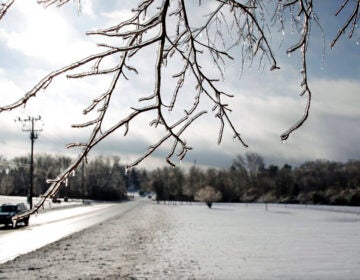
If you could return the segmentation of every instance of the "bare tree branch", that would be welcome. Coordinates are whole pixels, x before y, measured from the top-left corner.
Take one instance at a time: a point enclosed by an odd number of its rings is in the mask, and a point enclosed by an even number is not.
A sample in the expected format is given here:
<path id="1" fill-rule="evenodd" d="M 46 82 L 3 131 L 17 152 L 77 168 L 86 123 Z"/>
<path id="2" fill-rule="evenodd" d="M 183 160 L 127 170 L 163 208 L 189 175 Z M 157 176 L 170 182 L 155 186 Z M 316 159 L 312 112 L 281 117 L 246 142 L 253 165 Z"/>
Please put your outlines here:
<path id="1" fill-rule="evenodd" d="M 360 4 L 360 0 L 356 0 L 358 1 L 354 1 L 354 6 L 353 11 L 349 17 L 347 19 L 343 26 L 339 29 L 337 34 L 333 40 L 330 45 L 332 49 L 340 37 L 344 34 L 346 30 L 349 26 L 351 24 L 349 35 L 349 39 L 351 39 L 354 31 L 357 25 L 358 20 L 360 11 L 359 10 Z M 345 0 L 341 6 L 335 14 L 335 16 L 338 16 L 346 5 L 348 5 L 349 1 L 350 0 Z"/>
<path id="2" fill-rule="evenodd" d="M 306 58 L 309 36 L 310 36 L 311 22 L 313 18 L 313 5 L 312 0 L 306 1 L 298 0 L 299 8 L 298 16 L 303 16 L 303 26 L 301 32 L 301 36 L 298 42 L 287 50 L 287 53 L 290 54 L 300 49 L 302 56 L 302 66 L 301 73 L 303 77 L 301 84 L 302 90 L 300 94 L 302 96 L 307 93 L 307 101 L 304 114 L 301 119 L 281 135 L 281 140 L 283 141 L 287 140 L 291 133 L 293 132 L 303 125 L 307 118 L 308 118 L 311 104 L 311 100 L 312 94 L 308 82 L 307 62 Z"/>
<path id="3" fill-rule="evenodd" d="M 0 6 L 0 20 L 4 17 L 9 8 L 12 6 L 15 1 L 16 0 L 9 0 L 9 1 L 5 3 L 1 3 Z"/>

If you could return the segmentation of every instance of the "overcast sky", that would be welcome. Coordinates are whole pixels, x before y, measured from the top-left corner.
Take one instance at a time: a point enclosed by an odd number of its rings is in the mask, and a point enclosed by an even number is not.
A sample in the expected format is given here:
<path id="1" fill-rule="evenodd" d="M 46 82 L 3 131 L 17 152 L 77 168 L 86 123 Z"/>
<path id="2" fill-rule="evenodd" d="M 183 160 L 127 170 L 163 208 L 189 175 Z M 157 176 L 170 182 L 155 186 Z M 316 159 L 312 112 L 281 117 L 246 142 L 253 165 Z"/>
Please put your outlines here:
<path id="1" fill-rule="evenodd" d="M 350 159 L 360 159 L 360 63 L 359 26 L 356 30 L 352 41 L 342 37 L 333 50 L 328 46 L 345 17 L 333 17 L 337 5 L 343 1 L 315 1 L 318 12 L 325 34 L 325 58 L 322 64 L 323 46 L 320 32 L 314 27 L 309 53 L 310 86 L 314 95 L 309 120 L 284 143 L 280 142 L 280 135 L 300 118 L 304 111 L 306 98 L 299 96 L 301 78 L 299 72 L 300 66 L 296 57 L 289 57 L 285 54 L 286 48 L 298 38 L 287 29 L 284 36 L 286 40 L 281 44 L 282 34 L 274 34 L 273 43 L 281 70 L 268 72 L 270 65 L 259 71 L 257 67 L 245 65 L 243 75 L 239 70 L 241 63 L 238 61 L 227 65 L 223 87 L 236 96 L 229 101 L 233 110 L 231 117 L 249 148 L 245 149 L 239 142 L 233 140 L 231 131 L 226 129 L 222 145 L 217 145 L 218 122 L 211 113 L 195 123 L 186 135 L 187 143 L 194 148 L 184 160 L 184 165 L 196 164 L 215 167 L 228 167 L 236 155 L 254 151 L 264 157 L 266 164 L 298 164 L 307 160 L 326 159 L 334 161 L 346 161 Z M 31 0 L 18 0 L 0 23 L 0 105 L 5 105 L 17 99 L 48 73 L 98 51 L 96 43 L 101 42 L 101 38 L 85 36 L 86 31 L 114 24 L 129 15 L 128 4 L 137 1 L 109 1 L 91 0 L 83 1 L 82 10 L 80 16 L 72 3 L 60 9 L 54 8 L 44 9 Z M 105 91 L 109 82 L 109 78 L 72 80 L 61 77 L 55 80 L 46 91 L 41 92 L 23 108 L 0 114 L 0 154 L 9 159 L 18 156 L 28 155 L 30 151 L 29 132 L 22 132 L 22 125 L 13 119 L 41 115 L 42 120 L 36 124 L 42 129 L 35 144 L 35 153 L 51 153 L 75 156 L 78 150 L 67 150 L 64 145 L 73 141 L 85 140 L 89 132 L 71 128 L 71 124 L 89 120 L 81 114 L 92 98 Z M 115 134 L 95 149 L 91 155 L 117 155 L 125 165 L 145 152 L 148 146 L 160 139 L 161 133 L 149 127 L 149 119 L 140 119 L 133 124 L 127 137 L 122 137 L 123 131 Z M 118 86 L 118 99 L 114 99 L 115 109 L 111 118 L 118 120 L 126 116 L 130 106 L 136 106 L 138 97 L 149 95 L 149 83 L 153 78 L 153 67 L 150 56 L 154 57 L 154 53 L 145 51 L 140 59 L 145 72 L 137 77 L 133 74 L 130 81 Z M 152 168 L 165 165 L 164 156 L 169 146 L 165 146 L 139 166 Z M 191 20 L 196 24 L 196 17 Z"/>

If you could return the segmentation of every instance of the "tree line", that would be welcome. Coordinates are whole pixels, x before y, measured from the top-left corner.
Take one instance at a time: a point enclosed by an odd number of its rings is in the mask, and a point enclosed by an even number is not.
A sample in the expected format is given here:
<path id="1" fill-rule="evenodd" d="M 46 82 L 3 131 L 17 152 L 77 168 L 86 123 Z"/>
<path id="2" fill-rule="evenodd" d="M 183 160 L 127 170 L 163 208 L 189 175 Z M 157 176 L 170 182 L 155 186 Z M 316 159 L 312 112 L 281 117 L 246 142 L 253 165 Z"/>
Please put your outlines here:
<path id="1" fill-rule="evenodd" d="M 142 193 L 155 191 L 157 200 L 194 201 L 199 190 L 207 186 L 213 187 L 217 192 L 221 193 L 221 202 L 236 202 L 297 203 L 345 205 L 360 206 L 360 160 L 350 160 L 346 163 L 323 160 L 318 160 L 305 162 L 294 168 L 289 163 L 279 167 L 273 164 L 266 166 L 262 157 L 254 152 L 236 156 L 229 168 L 218 169 L 214 168 L 206 169 L 193 165 L 189 169 L 166 167 L 149 170 L 133 168 L 126 170 L 125 165 L 121 164 L 119 156 L 108 157 L 100 156 L 90 161 L 83 166 L 65 182 L 59 194 L 60 197 L 66 197 L 105 200 L 118 200 L 125 199 L 128 190 L 138 190 Z M 0 195 L 27 195 L 29 183 L 29 157 L 18 157 L 8 161 L 0 156 Z M 44 155 L 37 155 L 34 162 L 34 195 L 40 195 L 47 190 L 48 186 L 46 179 L 55 177 L 71 163 L 71 158 L 62 156 Z"/>
<path id="2" fill-rule="evenodd" d="M 69 197 L 102 200 L 120 200 L 125 198 L 128 185 L 128 180 L 129 176 L 124 175 L 124 167 L 120 162 L 120 157 L 98 157 L 90 161 L 82 166 L 67 179 L 63 182 L 63 186 L 58 196 L 65 198 Z M 0 157 L 0 194 L 5 195 L 12 195 L 27 196 L 30 183 L 30 161 L 29 157 L 21 156 L 8 161 Z M 64 170 L 69 166 L 72 161 L 70 157 L 48 155 L 46 154 L 35 156 L 34 159 L 33 192 L 35 196 L 43 194 L 48 189 L 49 185 L 46 179 L 54 179 Z"/>

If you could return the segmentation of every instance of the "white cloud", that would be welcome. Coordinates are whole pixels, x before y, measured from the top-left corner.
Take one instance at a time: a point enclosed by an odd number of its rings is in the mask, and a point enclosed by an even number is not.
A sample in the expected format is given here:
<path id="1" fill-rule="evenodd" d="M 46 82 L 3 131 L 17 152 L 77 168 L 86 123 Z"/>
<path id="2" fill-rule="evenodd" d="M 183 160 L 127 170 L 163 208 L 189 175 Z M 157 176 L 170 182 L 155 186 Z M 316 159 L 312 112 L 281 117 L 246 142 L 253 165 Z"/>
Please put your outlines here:
<path id="1" fill-rule="evenodd" d="M 96 14 L 94 10 L 93 4 L 93 0 L 82 0 L 81 3 L 81 14 L 83 14 L 91 17 L 94 18 L 96 17 Z"/>
<path id="2" fill-rule="evenodd" d="M 3 105 L 8 104 L 13 102 L 18 98 L 22 96 L 22 91 L 16 83 L 7 77 L 7 73 L 6 70 L 0 68 L 0 86 L 1 92 L 0 90 L 1 98 L 1 105 Z"/>
<path id="3" fill-rule="evenodd" d="M 349 117 L 351 116 L 360 118 L 360 112 L 359 108 L 360 100 L 360 81 L 352 80 L 337 80 L 323 79 L 321 80 L 315 80 L 312 84 L 313 93 L 314 97 L 314 111 L 318 112 L 322 114 L 330 115 L 345 116 Z"/>
<path id="4" fill-rule="evenodd" d="M 119 10 L 115 10 L 110 12 L 102 12 L 101 15 L 102 16 L 106 18 L 110 21 L 110 24 L 117 24 L 122 21 L 125 20 L 126 20 L 133 16 L 133 13 L 128 9 L 123 9 Z"/>
<path id="5" fill-rule="evenodd" d="M 74 23 L 69 22 L 65 16 L 65 12 L 60 9 L 52 8 L 44 9 L 39 5 L 32 1 L 23 1 L 16 2 L 14 8 L 19 15 L 19 19 L 16 23 L 17 27 L 10 26 L 0 30 L 1 37 L 6 41 L 8 48 L 17 50 L 21 52 L 32 59 L 36 58 L 51 65 L 63 65 L 70 62 L 75 59 L 83 58 L 87 53 L 90 54 L 90 50 L 94 50 L 94 44 L 82 40 L 77 30 L 73 26 Z"/>

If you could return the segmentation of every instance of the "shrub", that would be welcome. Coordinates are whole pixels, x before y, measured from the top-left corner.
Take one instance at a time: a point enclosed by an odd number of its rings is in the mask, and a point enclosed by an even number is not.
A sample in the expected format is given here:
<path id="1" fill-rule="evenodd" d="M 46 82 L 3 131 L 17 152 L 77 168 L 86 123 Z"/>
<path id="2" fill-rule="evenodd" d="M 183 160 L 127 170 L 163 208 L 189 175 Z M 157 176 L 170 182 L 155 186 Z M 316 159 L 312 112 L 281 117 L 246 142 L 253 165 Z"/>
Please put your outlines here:
<path id="1" fill-rule="evenodd" d="M 220 191 L 214 190 L 216 189 L 210 186 L 207 186 L 203 188 L 198 190 L 195 196 L 195 200 L 205 202 L 208 207 L 211 208 L 213 202 L 219 201 L 222 199 L 222 195 Z"/>

